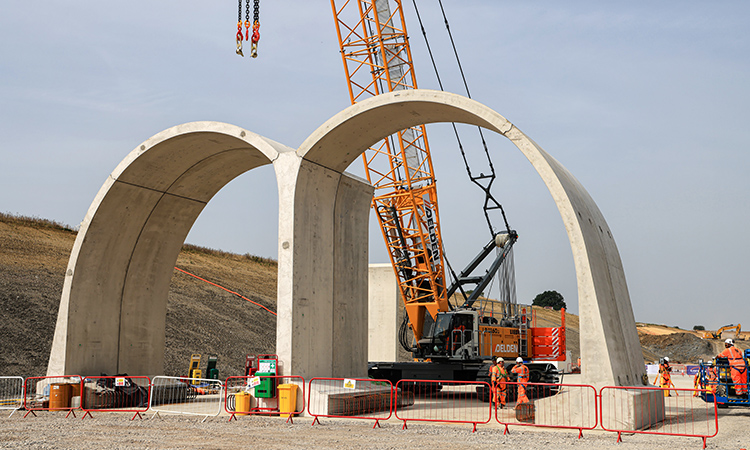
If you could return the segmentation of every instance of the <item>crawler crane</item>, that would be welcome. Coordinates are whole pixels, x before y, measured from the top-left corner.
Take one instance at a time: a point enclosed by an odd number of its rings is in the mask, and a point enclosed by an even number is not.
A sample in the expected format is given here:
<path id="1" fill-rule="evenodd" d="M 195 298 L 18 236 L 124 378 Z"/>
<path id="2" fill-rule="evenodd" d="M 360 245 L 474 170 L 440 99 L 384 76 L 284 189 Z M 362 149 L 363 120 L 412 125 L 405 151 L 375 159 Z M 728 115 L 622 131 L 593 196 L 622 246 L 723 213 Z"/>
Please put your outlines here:
<path id="1" fill-rule="evenodd" d="M 488 380 L 490 361 L 499 356 L 511 360 L 518 356 L 535 361 L 529 364 L 532 382 L 557 382 L 557 372 L 553 364 L 539 361 L 560 361 L 565 359 L 564 309 L 561 328 L 531 328 L 531 307 L 513 303 L 482 300 L 478 298 L 507 259 L 519 235 L 507 225 L 503 232 L 493 233 L 488 243 L 449 286 L 446 279 L 435 179 L 425 126 L 421 125 L 401 131 L 366 151 L 363 156 L 367 179 L 376 188 L 373 202 L 406 311 L 399 338 L 401 344 L 416 360 L 411 362 L 370 362 L 369 374 L 372 378 L 387 379 L 394 383 L 402 379 Z M 417 88 L 401 0 L 331 0 L 332 7 L 350 99 L 353 104 L 381 93 Z M 485 215 L 489 223 L 488 209 L 502 208 L 489 193 L 490 180 L 486 187 Z M 476 268 L 495 251 L 495 259 L 483 274 L 475 275 Z M 455 295 L 461 299 L 455 307 L 449 300 Z M 472 177 L 476 185 L 488 176 Z"/>

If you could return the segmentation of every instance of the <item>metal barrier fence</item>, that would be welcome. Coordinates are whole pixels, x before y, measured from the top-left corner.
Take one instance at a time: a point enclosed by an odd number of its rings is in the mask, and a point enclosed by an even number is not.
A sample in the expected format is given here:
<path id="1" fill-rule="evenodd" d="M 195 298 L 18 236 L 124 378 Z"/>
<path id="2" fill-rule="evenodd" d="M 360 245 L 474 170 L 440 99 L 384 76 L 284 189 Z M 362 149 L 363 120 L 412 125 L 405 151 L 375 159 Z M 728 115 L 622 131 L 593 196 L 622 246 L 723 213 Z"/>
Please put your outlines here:
<path id="1" fill-rule="evenodd" d="M 81 377 L 78 375 L 66 375 L 64 376 L 30 377 L 26 378 L 24 385 L 24 407 L 27 411 L 24 418 L 31 414 L 36 415 L 35 411 L 68 411 L 66 418 L 72 414 L 75 418 L 74 410 L 80 408 L 80 399 L 82 387 L 81 382 Z"/>
<path id="2" fill-rule="evenodd" d="M 506 382 L 505 408 L 495 408 L 495 414 L 497 422 L 505 426 L 504 434 L 508 432 L 508 426 L 513 425 L 570 429 L 578 429 L 580 439 L 584 430 L 593 430 L 598 424 L 597 393 L 594 387 L 589 385 L 533 383 Z M 523 387 L 525 392 L 519 392 L 519 387 Z M 518 401 L 519 393 L 523 401 Z"/>
<path id="3" fill-rule="evenodd" d="M 220 380 L 179 377 L 156 376 L 152 379 L 150 400 L 148 409 L 154 411 L 154 417 L 162 413 L 205 416 L 203 421 L 212 416 L 217 416 L 221 413 L 223 397 L 222 392 L 223 386 Z"/>
<path id="4" fill-rule="evenodd" d="M 308 382 L 307 412 L 314 417 L 312 425 L 319 423 L 319 417 L 363 419 L 368 420 L 374 420 L 373 428 L 380 425 L 380 420 L 387 420 L 393 415 L 393 384 L 387 380 L 362 379 L 354 378 L 313 378 Z M 407 397 L 401 395 L 402 399 Z"/>
<path id="5" fill-rule="evenodd" d="M 714 437 L 718 432 L 718 416 L 716 404 L 704 402 L 700 397 L 694 396 L 696 389 L 668 389 L 645 387 L 604 387 L 599 391 L 600 405 L 599 411 L 601 427 L 605 430 L 617 433 L 617 442 L 622 442 L 622 433 L 633 433 L 693 437 L 701 438 L 705 449 L 707 438 Z"/>
<path id="6" fill-rule="evenodd" d="M 93 376 L 84 378 L 80 406 L 85 412 L 82 419 L 91 415 L 91 411 L 122 412 L 133 412 L 132 421 L 137 417 L 142 417 L 141 413 L 147 411 L 149 407 L 150 389 L 150 379 L 145 376 Z"/>
<path id="7" fill-rule="evenodd" d="M 4 377 L 0 377 L 0 410 L 11 410 L 9 417 L 11 417 L 15 412 L 23 407 L 24 391 L 24 379 L 19 376 L 6 376 Z"/>
<path id="8" fill-rule="evenodd" d="M 293 416 L 305 411 L 305 379 L 299 376 L 262 375 L 258 376 L 240 376 L 227 378 L 225 393 L 225 411 L 231 415 L 228 421 L 237 420 L 236 415 L 279 415 L 287 418 L 287 422 L 293 422 Z"/>
<path id="9" fill-rule="evenodd" d="M 432 380 L 401 380 L 395 386 L 396 396 L 395 417 L 403 422 L 402 430 L 407 428 L 407 421 L 441 422 L 458 423 L 472 423 L 475 432 L 477 424 L 490 422 L 491 416 L 491 406 L 479 398 L 478 391 L 489 390 L 489 384 L 485 382 L 440 381 Z M 407 400 L 413 398 L 413 403 Z"/>

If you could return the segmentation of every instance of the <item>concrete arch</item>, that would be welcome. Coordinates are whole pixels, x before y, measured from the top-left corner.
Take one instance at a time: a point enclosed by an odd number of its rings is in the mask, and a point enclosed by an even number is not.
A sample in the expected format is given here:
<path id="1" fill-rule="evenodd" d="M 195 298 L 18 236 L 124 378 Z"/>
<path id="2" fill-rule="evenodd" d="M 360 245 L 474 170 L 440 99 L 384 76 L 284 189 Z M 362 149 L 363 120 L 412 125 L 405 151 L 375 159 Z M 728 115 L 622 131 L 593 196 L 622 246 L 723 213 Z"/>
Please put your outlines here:
<path id="1" fill-rule="evenodd" d="M 214 122 L 194 122 L 173 127 L 153 136 L 129 154 L 110 175 L 96 196 L 81 225 L 68 264 L 48 369 L 49 374 L 75 373 L 90 374 L 123 372 L 149 374 L 157 367 L 163 367 L 166 306 L 169 284 L 178 253 L 192 225 L 207 203 L 224 185 L 244 172 L 272 163 L 282 153 L 294 150 L 233 125 Z"/>
<path id="2" fill-rule="evenodd" d="M 620 256 L 605 220 L 590 195 L 564 167 L 498 113 L 468 98 L 436 91 L 416 90 L 380 95 L 347 108 L 319 127 L 296 151 L 238 127 L 212 122 L 197 122 L 170 128 L 143 143 L 126 157 L 101 188 L 82 223 L 68 264 L 48 373 L 116 373 L 149 374 L 163 365 L 164 325 L 169 282 L 179 250 L 193 222 L 213 195 L 234 177 L 256 167 L 273 163 L 279 190 L 279 261 L 277 347 L 284 373 L 305 376 L 362 376 L 366 362 L 367 310 L 367 217 L 373 189 L 364 182 L 343 172 L 368 146 L 400 129 L 423 123 L 456 122 L 478 125 L 506 136 L 524 153 L 545 182 L 558 207 L 570 239 L 576 267 L 581 315 L 581 353 L 587 363 L 583 373 L 588 384 L 639 385 L 644 368 Z"/>
<path id="3" fill-rule="evenodd" d="M 387 136 L 405 128 L 425 123 L 456 122 L 475 125 L 494 131 L 508 138 L 529 160 L 548 188 L 559 210 L 571 244 L 577 276 L 581 331 L 580 340 L 582 359 L 587 363 L 583 369 L 585 382 L 593 384 L 639 385 L 645 371 L 633 313 L 621 260 L 611 232 L 601 212 L 592 198 L 576 178 L 562 165 L 500 114 L 473 100 L 457 95 L 438 91 L 422 90 L 410 90 L 386 94 L 371 98 L 343 110 L 318 128 L 296 151 L 306 161 L 336 172 L 342 172 L 367 148 Z"/>

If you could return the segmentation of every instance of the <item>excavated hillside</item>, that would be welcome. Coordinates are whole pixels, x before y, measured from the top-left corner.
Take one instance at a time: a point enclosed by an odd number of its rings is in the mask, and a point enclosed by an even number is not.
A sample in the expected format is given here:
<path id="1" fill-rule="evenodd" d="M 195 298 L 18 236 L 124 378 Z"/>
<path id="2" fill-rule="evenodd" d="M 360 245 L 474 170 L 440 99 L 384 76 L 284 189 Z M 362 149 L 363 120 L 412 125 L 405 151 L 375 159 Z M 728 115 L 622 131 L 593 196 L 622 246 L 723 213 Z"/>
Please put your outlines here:
<path id="1" fill-rule="evenodd" d="M 39 376 L 45 374 L 53 336 L 64 275 L 76 234 L 70 228 L 45 219 L 17 217 L 0 213 L 0 376 Z M 276 316 L 257 305 L 175 269 L 170 288 L 166 325 L 165 375 L 181 376 L 186 374 L 191 354 L 216 356 L 221 377 L 243 374 L 246 354 L 275 353 Z M 177 267 L 237 293 L 273 311 L 276 307 L 276 262 L 249 255 L 239 255 L 186 245 L 178 257 Z M 637 324 L 645 362 L 657 361 L 659 357 L 668 356 L 675 361 L 694 362 L 700 358 L 707 359 L 718 353 L 723 347 L 720 340 L 702 340 L 694 333 L 656 325 Z M 574 362 L 579 356 L 579 317 L 566 312 L 567 344 Z M 534 307 L 536 326 L 560 326 L 560 312 Z M 738 341 L 737 346 L 745 349 L 750 341 Z"/>
<path id="2" fill-rule="evenodd" d="M 65 271 L 76 234 L 73 230 L 47 220 L 23 218 L 0 214 L 0 376 L 45 376 L 55 326 Z M 164 375 L 181 376 L 187 373 L 191 354 L 198 353 L 204 357 L 217 356 L 220 376 L 243 375 L 246 354 L 275 353 L 276 316 L 241 298 L 176 270 L 171 281 L 166 322 L 166 345 Z M 248 255 L 237 255 L 186 245 L 178 257 L 177 267 L 235 292 L 274 311 L 276 307 L 276 262 Z"/>
<path id="3" fill-rule="evenodd" d="M 724 350 L 724 341 L 720 339 L 704 339 L 700 337 L 698 332 L 681 330 L 661 325 L 637 324 L 639 336 L 641 343 L 645 362 L 658 362 L 660 358 L 667 356 L 673 363 L 695 363 L 702 359 L 708 361 Z M 739 339 L 735 340 L 735 346 L 743 350 L 750 348 L 750 344 L 745 333 Z"/>

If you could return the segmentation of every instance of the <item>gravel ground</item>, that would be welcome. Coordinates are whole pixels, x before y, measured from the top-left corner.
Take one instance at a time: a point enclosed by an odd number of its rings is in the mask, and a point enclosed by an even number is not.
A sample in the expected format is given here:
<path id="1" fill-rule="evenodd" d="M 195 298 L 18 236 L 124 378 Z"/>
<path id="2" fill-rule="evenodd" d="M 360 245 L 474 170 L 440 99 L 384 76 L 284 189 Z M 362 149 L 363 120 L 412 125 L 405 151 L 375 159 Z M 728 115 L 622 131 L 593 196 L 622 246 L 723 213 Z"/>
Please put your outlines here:
<path id="1" fill-rule="evenodd" d="M 83 413 L 78 410 L 76 418 L 65 418 L 65 412 L 38 412 L 23 419 L 23 411 L 17 411 L 9 418 L 7 410 L 0 417 L 0 449 L 95 449 L 99 450 L 136 449 L 234 449 L 246 446 L 268 449 L 305 449 L 320 448 L 343 449 L 452 449 L 509 447 L 516 450 L 558 448 L 651 450 L 658 449 L 702 449 L 701 438 L 634 434 L 624 434 L 622 443 L 617 443 L 617 434 L 601 430 L 585 431 L 582 439 L 578 439 L 577 430 L 560 430 L 518 426 L 509 426 L 509 434 L 504 436 L 504 427 L 494 422 L 479 425 L 473 434 L 471 424 L 439 424 L 409 421 L 407 430 L 402 430 L 402 423 L 393 418 L 374 429 L 370 420 L 320 419 L 320 425 L 311 426 L 311 417 L 296 417 L 293 424 L 287 424 L 283 418 L 254 416 L 238 417 L 237 421 L 229 422 L 227 413 L 201 421 L 203 417 L 145 413 L 142 419 L 129 420 L 133 414 L 94 412 L 92 417 L 81 420 Z M 719 434 L 707 441 L 709 449 L 750 449 L 750 408 L 719 409 Z M 691 388 L 691 377 L 676 376 L 674 381 L 678 388 Z M 574 375 L 566 383 L 577 383 Z"/>
<path id="2" fill-rule="evenodd" d="M 411 422 L 405 431 L 398 422 L 383 423 L 381 428 L 371 429 L 372 421 L 362 421 L 323 419 L 320 425 L 311 426 L 310 418 L 296 418 L 293 424 L 286 424 L 284 419 L 265 417 L 244 417 L 228 423 L 226 416 L 210 418 L 202 423 L 201 418 L 164 415 L 157 417 L 146 415 L 141 419 L 129 420 L 131 415 L 120 413 L 95 413 L 94 418 L 66 418 L 63 412 L 45 412 L 23 419 L 20 411 L 10 417 L 0 418 L 0 448 L 57 449 L 234 449 L 247 446 L 268 449 L 305 449 L 320 448 L 343 449 L 419 449 L 512 448 L 517 450 L 554 448 L 651 450 L 663 448 L 676 449 L 701 449 L 702 441 L 698 438 L 639 435 L 623 435 L 623 443 L 617 443 L 617 434 L 601 431 L 585 431 L 582 439 L 578 439 L 577 432 L 568 430 L 541 430 L 524 427 L 511 427 L 508 435 L 503 434 L 504 429 L 496 424 L 480 425 L 474 434 L 471 425 L 440 425 Z M 750 447 L 750 434 L 747 427 L 750 409 L 732 409 L 720 412 L 720 431 L 717 437 L 708 440 L 708 449 L 740 449 Z"/>

